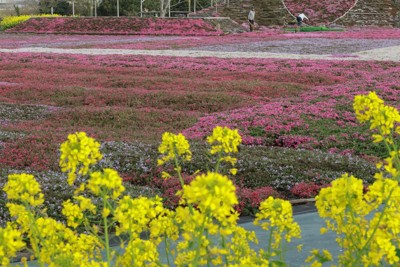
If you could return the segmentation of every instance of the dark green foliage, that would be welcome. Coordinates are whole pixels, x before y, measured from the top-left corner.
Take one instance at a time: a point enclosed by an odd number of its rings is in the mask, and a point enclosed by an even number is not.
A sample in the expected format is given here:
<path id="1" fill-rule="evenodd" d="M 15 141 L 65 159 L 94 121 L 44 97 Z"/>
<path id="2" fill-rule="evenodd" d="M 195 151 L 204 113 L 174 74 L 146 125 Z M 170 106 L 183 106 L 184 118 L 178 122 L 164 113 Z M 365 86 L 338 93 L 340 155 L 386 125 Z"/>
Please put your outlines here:
<path id="1" fill-rule="evenodd" d="M 285 195 L 289 195 L 289 191 L 297 182 L 313 182 L 319 184 L 327 184 L 347 172 L 363 180 L 367 183 L 373 181 L 373 176 L 376 171 L 374 164 L 359 157 L 332 154 L 316 150 L 299 150 L 286 148 L 261 146 L 247 147 L 242 146 L 237 156 L 238 160 L 237 165 L 238 173 L 233 179 L 243 187 L 254 188 L 271 186 Z M 111 142 L 103 145 L 103 149 L 106 153 L 105 161 L 120 172 L 132 174 L 132 181 L 136 184 L 144 185 L 154 178 L 160 176 L 160 170 L 170 170 L 172 166 L 168 165 L 158 168 L 155 161 L 158 157 L 157 147 L 143 144 L 128 144 Z M 207 151 L 208 147 L 203 143 L 192 143 L 191 149 L 193 154 L 192 162 L 183 164 L 183 172 L 190 175 L 198 171 L 206 172 L 212 169 L 214 165 Z M 230 166 L 226 165 L 222 167 L 222 173 L 227 174 Z"/>
<path id="2" fill-rule="evenodd" d="M 303 32 L 308 32 L 325 31 L 343 31 L 342 29 L 330 28 L 327 27 L 323 25 L 321 26 L 305 26 L 300 28 L 300 31 Z"/>

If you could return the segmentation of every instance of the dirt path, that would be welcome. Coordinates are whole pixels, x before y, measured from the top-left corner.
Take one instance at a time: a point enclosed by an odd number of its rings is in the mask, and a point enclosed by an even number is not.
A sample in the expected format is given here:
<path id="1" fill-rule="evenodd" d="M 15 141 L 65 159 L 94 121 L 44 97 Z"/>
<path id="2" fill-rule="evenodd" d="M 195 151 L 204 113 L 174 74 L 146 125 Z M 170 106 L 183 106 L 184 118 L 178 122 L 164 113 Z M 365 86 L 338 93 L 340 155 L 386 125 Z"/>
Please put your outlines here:
<path id="1" fill-rule="evenodd" d="M 0 52 L 11 53 L 47 53 L 70 54 L 101 55 L 139 55 L 162 56 L 193 57 L 207 57 L 230 58 L 265 58 L 288 59 L 306 59 L 329 60 L 367 60 L 390 61 L 400 62 L 400 46 L 389 46 L 391 47 L 380 48 L 345 54 L 327 54 L 323 55 L 317 54 L 305 54 L 283 53 L 257 52 L 224 52 L 218 51 L 184 50 L 141 50 L 119 49 L 66 49 L 42 47 L 34 47 L 11 49 L 0 49 Z"/>

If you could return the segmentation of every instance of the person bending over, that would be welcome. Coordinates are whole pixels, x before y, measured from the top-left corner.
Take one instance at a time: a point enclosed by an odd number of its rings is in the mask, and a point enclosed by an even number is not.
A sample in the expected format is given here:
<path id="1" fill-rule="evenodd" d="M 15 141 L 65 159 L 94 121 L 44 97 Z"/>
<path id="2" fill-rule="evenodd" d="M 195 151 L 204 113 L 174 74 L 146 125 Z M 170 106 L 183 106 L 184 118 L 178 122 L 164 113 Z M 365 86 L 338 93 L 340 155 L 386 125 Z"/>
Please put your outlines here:
<path id="1" fill-rule="evenodd" d="M 297 26 L 300 27 L 302 27 L 302 24 L 304 19 L 309 20 L 305 14 L 304 13 L 300 13 L 296 18 L 297 22 Z"/>

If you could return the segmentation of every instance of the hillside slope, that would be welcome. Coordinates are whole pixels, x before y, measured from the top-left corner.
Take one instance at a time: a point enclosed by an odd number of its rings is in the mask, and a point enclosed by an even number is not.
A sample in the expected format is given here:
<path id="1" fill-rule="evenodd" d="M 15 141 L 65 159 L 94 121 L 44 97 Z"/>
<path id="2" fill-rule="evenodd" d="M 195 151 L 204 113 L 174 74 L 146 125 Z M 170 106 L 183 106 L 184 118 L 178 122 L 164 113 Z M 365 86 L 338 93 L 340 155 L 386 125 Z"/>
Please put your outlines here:
<path id="1" fill-rule="evenodd" d="M 211 8 L 199 11 L 194 14 L 190 14 L 191 17 L 219 16 L 228 17 L 239 23 L 247 22 L 247 15 L 251 7 L 254 6 L 256 10 L 256 22 L 260 25 L 268 26 L 279 25 L 283 25 L 295 20 L 294 18 L 286 8 L 282 1 L 283 0 L 230 0 L 229 5 L 225 4 L 218 6 L 218 8 Z M 363 26 L 367 25 L 386 26 L 391 26 L 400 27 L 400 0 L 358 0 L 355 6 L 340 19 L 340 15 L 334 22 L 341 25 L 348 26 Z"/>

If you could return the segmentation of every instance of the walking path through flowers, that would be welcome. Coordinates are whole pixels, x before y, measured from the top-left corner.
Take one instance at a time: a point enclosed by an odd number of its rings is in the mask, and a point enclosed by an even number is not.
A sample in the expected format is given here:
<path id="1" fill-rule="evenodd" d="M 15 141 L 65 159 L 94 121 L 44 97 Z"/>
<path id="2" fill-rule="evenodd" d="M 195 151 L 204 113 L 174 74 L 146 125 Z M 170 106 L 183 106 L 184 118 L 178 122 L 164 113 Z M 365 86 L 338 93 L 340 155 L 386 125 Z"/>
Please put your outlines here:
<path id="1" fill-rule="evenodd" d="M 49 47 L 33 47 L 10 49 L 0 49 L 0 52 L 11 53 L 47 53 L 70 54 L 101 55 L 140 55 L 163 56 L 192 57 L 207 57 L 230 58 L 266 58 L 289 59 L 309 59 L 332 60 L 367 60 L 390 61 L 400 62 L 400 45 L 367 50 L 358 52 L 342 54 L 306 54 L 284 53 L 258 52 L 232 52 L 216 51 L 194 50 L 143 50 L 121 49 L 101 49 L 97 48 L 87 49 L 88 48 L 80 49 L 48 48 Z"/>

